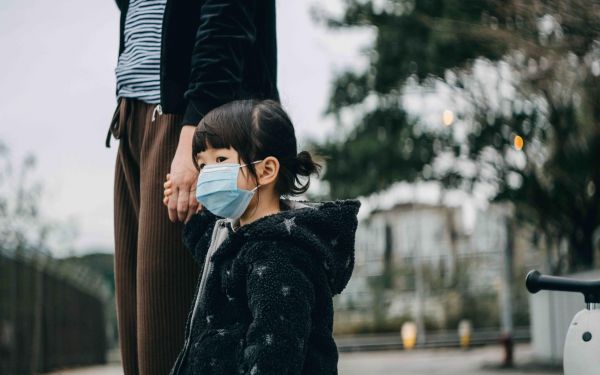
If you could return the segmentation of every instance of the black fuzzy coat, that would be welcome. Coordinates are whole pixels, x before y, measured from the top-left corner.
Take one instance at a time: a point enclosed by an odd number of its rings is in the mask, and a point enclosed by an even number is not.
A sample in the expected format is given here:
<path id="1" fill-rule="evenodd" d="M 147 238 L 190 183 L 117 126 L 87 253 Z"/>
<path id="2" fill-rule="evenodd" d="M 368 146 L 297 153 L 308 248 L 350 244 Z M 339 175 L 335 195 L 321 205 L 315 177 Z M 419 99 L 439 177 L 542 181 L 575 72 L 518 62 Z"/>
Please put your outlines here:
<path id="1" fill-rule="evenodd" d="M 332 297 L 342 291 L 350 278 L 354 264 L 354 240 L 360 203 L 354 200 L 314 203 L 284 201 L 288 209 L 235 229 L 236 224 L 220 219 L 206 211 L 193 216 L 184 228 L 184 241 L 197 262 L 203 266 L 214 231 L 227 230 L 227 237 L 210 258 L 203 292 L 198 293 L 186 326 L 186 342 L 170 374 L 220 374 L 278 375 L 291 374 L 337 374 L 338 352 L 332 335 L 333 317 Z"/>

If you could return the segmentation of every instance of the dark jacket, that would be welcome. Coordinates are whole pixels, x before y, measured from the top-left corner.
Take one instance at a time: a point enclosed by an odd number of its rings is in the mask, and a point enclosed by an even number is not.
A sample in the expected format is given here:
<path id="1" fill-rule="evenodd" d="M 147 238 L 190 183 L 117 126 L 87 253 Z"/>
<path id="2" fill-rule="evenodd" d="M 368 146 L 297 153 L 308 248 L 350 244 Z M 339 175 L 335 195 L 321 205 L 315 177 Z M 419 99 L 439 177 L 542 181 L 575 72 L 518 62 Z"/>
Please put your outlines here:
<path id="1" fill-rule="evenodd" d="M 278 100 L 275 0 L 167 0 L 163 19 L 160 66 L 161 109 L 164 113 L 183 114 L 182 125 L 197 125 L 204 115 L 215 107 L 235 99 L 253 98 Z M 115 0 L 121 12 L 119 55 L 124 51 L 124 29 L 129 0 Z"/>
<path id="2" fill-rule="evenodd" d="M 220 220 L 208 212 L 197 214 L 184 226 L 184 242 L 197 262 L 204 266 L 197 293 L 187 320 L 185 344 L 170 374 L 228 375 L 233 374 L 270 374 L 274 375 L 295 374 L 337 374 L 338 352 L 332 335 L 333 319 L 332 297 L 342 291 L 350 278 L 354 264 L 354 241 L 360 202 L 353 200 L 319 203 L 302 203 L 287 201 L 288 209 L 263 218 L 234 230 L 230 221 Z M 219 237 L 224 241 L 205 261 L 211 242 L 220 242 Z"/>

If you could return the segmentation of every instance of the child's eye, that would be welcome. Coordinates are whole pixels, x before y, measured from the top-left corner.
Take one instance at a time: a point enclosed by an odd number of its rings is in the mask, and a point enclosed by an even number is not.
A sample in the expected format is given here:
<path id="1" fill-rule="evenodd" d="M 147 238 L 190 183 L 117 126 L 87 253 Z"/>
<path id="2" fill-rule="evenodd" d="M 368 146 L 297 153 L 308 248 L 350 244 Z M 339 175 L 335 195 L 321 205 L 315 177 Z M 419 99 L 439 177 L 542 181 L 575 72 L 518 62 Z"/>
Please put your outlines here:
<path id="1" fill-rule="evenodd" d="M 225 161 L 226 160 L 228 159 L 225 157 L 217 157 L 216 159 L 217 163 L 220 163 Z"/>

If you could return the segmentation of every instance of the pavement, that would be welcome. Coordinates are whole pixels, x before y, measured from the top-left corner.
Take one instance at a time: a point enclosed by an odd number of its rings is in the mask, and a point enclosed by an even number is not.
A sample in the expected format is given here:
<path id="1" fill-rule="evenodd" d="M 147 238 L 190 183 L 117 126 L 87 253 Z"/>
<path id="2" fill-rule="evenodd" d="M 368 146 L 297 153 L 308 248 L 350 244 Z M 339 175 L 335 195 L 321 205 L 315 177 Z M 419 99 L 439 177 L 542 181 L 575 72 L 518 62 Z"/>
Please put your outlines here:
<path id="1" fill-rule="evenodd" d="M 392 351 L 345 353 L 341 355 L 338 367 L 340 375 L 357 375 L 361 374 L 386 375 L 433 375 L 437 374 L 450 375 L 527 375 L 563 374 L 561 369 L 540 366 L 533 363 L 530 345 L 517 345 L 514 352 L 515 364 L 514 368 L 505 369 L 500 367 L 503 357 L 503 349 L 499 346 L 489 346 L 465 351 L 456 349 L 436 349 L 405 351 Z"/>
<path id="2" fill-rule="evenodd" d="M 532 363 L 532 353 L 529 345 L 516 345 L 515 350 L 515 369 L 501 369 L 499 365 L 502 359 L 502 348 L 498 346 L 489 346 L 465 351 L 453 349 L 366 352 L 344 353 L 340 354 L 339 368 L 339 375 L 419 375 L 423 374 L 432 375 L 438 374 L 451 375 L 535 375 L 562 374 L 560 369 L 543 368 Z M 119 364 L 108 364 L 110 365 L 64 370 L 56 372 L 49 375 L 122 375 L 122 370 Z"/>

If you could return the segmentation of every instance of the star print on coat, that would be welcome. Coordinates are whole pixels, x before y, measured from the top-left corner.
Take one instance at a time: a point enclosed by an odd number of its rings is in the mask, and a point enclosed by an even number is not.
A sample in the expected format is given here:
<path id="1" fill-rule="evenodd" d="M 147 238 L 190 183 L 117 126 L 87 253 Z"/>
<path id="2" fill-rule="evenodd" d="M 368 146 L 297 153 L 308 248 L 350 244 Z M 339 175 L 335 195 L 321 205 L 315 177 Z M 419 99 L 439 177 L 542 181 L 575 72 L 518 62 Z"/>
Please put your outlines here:
<path id="1" fill-rule="evenodd" d="M 296 219 L 292 217 L 291 219 L 285 219 L 284 218 L 283 223 L 288 233 L 291 234 L 291 230 L 294 225 L 294 219 Z"/>

